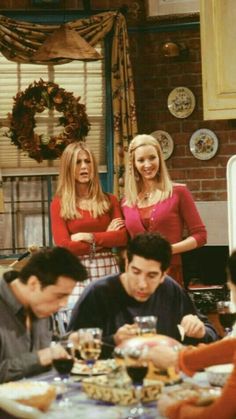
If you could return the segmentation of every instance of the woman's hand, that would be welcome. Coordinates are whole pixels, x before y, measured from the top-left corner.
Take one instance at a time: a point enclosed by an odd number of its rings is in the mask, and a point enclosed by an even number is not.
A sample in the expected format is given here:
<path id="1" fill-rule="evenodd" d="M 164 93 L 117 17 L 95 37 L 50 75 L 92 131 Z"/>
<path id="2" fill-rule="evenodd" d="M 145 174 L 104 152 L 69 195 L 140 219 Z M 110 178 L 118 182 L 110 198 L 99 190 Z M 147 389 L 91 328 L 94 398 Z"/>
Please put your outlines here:
<path id="1" fill-rule="evenodd" d="M 156 346 L 149 348 L 147 352 L 145 352 L 145 356 L 143 356 L 146 360 L 151 361 L 152 361 L 155 366 L 160 369 L 164 370 L 171 366 L 178 367 L 178 352 L 174 349 L 170 347 L 164 346 L 158 345 L 160 346 Z"/>
<path id="2" fill-rule="evenodd" d="M 124 227 L 125 227 L 125 223 L 123 219 L 121 218 L 116 218 L 112 220 L 108 226 L 106 231 L 116 231 Z"/>
<path id="3" fill-rule="evenodd" d="M 71 235 L 71 240 L 74 241 L 83 241 L 88 243 L 92 243 L 94 238 L 92 233 L 76 233 Z"/>

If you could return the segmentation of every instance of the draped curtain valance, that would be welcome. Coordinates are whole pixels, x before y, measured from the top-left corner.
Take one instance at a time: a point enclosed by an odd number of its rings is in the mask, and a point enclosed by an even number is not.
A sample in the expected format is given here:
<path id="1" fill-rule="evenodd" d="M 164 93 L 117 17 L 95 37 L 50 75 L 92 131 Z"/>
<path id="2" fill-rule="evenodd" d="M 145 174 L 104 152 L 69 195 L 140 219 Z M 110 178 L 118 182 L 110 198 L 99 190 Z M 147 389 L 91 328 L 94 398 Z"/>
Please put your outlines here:
<path id="1" fill-rule="evenodd" d="M 137 132 L 137 126 L 133 78 L 129 52 L 129 46 L 126 23 L 124 16 L 120 13 L 116 12 L 107 12 L 94 15 L 88 18 L 72 21 L 66 24 L 68 27 L 77 31 L 89 44 L 93 46 L 112 31 L 111 81 L 112 93 L 113 121 L 114 157 L 115 178 L 114 191 L 116 193 L 122 194 L 122 187 L 125 164 L 125 156 L 129 142 Z M 10 60 L 23 63 L 50 64 L 50 62 L 34 61 L 34 54 L 37 50 L 44 42 L 49 35 L 59 28 L 59 25 L 47 25 L 13 20 L 4 16 L 0 16 L 0 50 L 5 57 Z M 66 59 L 58 60 L 56 64 L 61 64 L 71 61 Z M 51 64 L 55 65 L 54 60 Z"/>

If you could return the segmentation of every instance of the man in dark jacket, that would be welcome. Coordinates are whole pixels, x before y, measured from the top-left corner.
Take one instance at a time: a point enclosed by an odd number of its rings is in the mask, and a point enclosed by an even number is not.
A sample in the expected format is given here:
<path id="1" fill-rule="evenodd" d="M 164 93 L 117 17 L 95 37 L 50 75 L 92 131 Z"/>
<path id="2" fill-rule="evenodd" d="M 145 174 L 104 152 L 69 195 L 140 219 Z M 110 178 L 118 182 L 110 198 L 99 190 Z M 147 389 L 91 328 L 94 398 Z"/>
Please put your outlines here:
<path id="1" fill-rule="evenodd" d="M 102 353 L 102 357 L 109 357 L 112 352 L 112 347 L 137 334 L 137 326 L 134 322 L 134 316 L 140 316 L 153 315 L 157 316 L 157 332 L 180 340 L 181 340 L 178 324 L 182 328 L 184 339 L 183 343 L 196 345 L 200 342 L 212 342 L 219 338 L 214 328 L 206 318 L 198 313 L 186 291 L 182 288 L 171 278 L 166 275 L 171 259 L 171 245 L 167 240 L 157 233 L 143 233 L 138 235 L 129 242 L 127 249 L 126 269 L 124 273 L 109 276 L 94 282 L 87 287 L 78 301 L 74 308 L 68 330 L 76 330 L 83 327 L 98 327 L 102 329 L 104 346 Z"/>

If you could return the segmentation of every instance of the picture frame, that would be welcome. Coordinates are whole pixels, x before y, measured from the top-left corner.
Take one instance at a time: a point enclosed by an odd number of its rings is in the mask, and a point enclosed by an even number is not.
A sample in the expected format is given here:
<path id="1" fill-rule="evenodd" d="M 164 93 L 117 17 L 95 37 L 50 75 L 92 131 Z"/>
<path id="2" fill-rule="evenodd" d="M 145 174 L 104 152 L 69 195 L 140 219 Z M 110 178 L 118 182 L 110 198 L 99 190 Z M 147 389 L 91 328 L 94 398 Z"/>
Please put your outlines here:
<path id="1" fill-rule="evenodd" d="M 187 17 L 193 15 L 199 15 L 200 7 L 200 0 L 146 0 L 147 16 L 149 18 L 159 18 L 157 19 L 166 18 L 172 18 Z"/>

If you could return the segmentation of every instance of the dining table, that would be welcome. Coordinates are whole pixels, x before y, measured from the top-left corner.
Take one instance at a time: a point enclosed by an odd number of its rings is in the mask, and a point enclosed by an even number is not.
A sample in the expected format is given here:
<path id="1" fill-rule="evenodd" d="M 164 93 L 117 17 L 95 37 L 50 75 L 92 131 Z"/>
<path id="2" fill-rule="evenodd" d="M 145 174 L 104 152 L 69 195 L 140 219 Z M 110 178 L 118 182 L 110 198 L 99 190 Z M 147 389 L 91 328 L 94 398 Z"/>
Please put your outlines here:
<path id="1" fill-rule="evenodd" d="M 39 415 L 37 419 L 70 419 L 74 418 L 79 419 L 128 419 L 131 417 L 129 413 L 131 406 L 116 405 L 108 402 L 92 399 L 82 390 L 82 379 L 85 377 L 76 376 L 72 376 L 66 386 L 66 392 L 61 396 L 59 391 L 59 395 L 51 405 L 48 411 Z M 158 401 L 154 401 L 143 404 L 144 408 L 144 412 L 141 417 L 143 419 L 163 419 L 163 417 L 158 410 Z M 205 372 L 196 373 L 192 378 L 181 375 L 181 381 L 196 384 L 202 387 L 207 387 L 209 384 Z M 52 370 L 37 376 L 31 378 L 30 380 L 37 381 L 44 381 L 51 384 L 57 385 L 61 385 L 57 380 L 57 376 L 56 371 Z M 179 384 L 175 384 L 173 385 L 165 386 L 163 391 L 166 392 L 174 390 Z M 68 399 L 69 403 L 65 403 L 61 407 L 61 397 Z"/>

